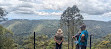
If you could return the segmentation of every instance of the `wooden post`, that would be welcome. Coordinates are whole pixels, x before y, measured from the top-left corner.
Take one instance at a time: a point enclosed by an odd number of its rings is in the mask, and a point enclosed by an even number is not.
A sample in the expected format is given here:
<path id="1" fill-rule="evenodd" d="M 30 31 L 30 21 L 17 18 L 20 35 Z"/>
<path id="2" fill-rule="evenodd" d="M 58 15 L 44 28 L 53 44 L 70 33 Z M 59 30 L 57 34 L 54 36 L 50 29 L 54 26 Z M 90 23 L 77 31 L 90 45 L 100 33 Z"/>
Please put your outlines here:
<path id="1" fill-rule="evenodd" d="M 69 20 L 67 20 L 68 22 L 68 49 L 69 49 L 69 38 L 70 34 L 69 29 Z"/>
<path id="2" fill-rule="evenodd" d="M 91 36 L 93 35 L 90 35 L 90 49 L 91 49 Z"/>
<path id="3" fill-rule="evenodd" d="M 35 31 L 34 33 L 34 49 L 35 49 Z"/>

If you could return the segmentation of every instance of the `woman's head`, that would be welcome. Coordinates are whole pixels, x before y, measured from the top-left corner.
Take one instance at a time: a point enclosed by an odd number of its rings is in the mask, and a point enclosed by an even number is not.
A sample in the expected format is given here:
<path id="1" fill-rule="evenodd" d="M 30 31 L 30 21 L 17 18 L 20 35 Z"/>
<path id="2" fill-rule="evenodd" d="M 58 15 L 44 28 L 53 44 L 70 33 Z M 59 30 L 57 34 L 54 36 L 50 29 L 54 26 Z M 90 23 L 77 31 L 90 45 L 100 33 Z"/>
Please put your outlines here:
<path id="1" fill-rule="evenodd" d="M 58 29 L 57 32 L 58 34 L 62 34 L 63 33 L 62 29 Z"/>

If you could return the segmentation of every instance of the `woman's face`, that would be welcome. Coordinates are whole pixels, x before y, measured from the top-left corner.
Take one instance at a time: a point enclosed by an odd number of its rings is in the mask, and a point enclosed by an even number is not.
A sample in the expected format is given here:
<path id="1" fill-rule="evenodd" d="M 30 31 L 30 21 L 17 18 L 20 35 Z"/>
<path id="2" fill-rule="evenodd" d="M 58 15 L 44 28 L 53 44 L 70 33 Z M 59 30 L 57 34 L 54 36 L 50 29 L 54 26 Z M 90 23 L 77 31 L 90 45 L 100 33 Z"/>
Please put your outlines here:
<path id="1" fill-rule="evenodd" d="M 61 32 L 61 30 L 57 30 L 60 32 Z"/>

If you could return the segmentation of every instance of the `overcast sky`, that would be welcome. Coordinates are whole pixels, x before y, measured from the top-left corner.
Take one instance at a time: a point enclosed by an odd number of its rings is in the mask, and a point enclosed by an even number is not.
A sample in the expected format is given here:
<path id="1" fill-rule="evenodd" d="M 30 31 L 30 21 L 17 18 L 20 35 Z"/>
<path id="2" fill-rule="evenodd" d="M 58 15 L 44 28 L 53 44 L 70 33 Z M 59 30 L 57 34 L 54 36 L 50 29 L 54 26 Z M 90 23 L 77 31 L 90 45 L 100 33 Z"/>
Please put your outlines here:
<path id="1" fill-rule="evenodd" d="M 111 0 L 0 0 L 0 7 L 4 8 L 5 10 L 9 12 L 9 13 L 6 17 L 10 19 L 60 19 L 60 17 L 63 11 L 68 7 L 72 7 L 73 5 L 77 5 L 81 12 L 80 12 L 83 16 L 85 20 L 96 20 L 103 21 L 107 21 L 111 20 Z"/>

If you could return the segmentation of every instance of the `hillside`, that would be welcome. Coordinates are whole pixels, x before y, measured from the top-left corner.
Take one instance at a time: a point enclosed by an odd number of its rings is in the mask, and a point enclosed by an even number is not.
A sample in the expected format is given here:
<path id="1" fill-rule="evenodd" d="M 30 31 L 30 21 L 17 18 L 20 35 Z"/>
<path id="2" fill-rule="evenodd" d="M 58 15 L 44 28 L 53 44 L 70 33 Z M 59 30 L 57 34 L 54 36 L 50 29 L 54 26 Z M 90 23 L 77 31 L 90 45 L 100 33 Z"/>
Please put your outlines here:
<path id="1" fill-rule="evenodd" d="M 15 19 L 14 20 L 10 20 L 2 24 L 2 26 L 3 26 L 9 30 L 12 30 L 10 31 L 14 32 L 15 35 L 21 35 L 19 36 L 25 35 L 25 36 L 30 34 L 35 31 L 37 35 L 38 34 L 44 34 L 50 36 L 48 37 L 52 37 L 55 33 L 57 30 L 59 23 L 59 21 L 57 20 L 23 20 L 17 19 L 19 20 Z M 84 22 L 87 26 L 87 31 L 88 29 L 89 33 L 94 34 L 94 36 L 97 36 L 94 38 L 99 37 L 103 37 L 110 33 L 111 32 L 110 28 L 111 30 L 111 22 L 96 21 L 92 20 L 85 20 Z M 65 32 L 66 34 L 66 31 Z"/>
<path id="2" fill-rule="evenodd" d="M 15 46 L 14 42 L 12 38 L 13 37 L 13 33 L 10 31 L 6 29 L 0 25 L 0 49 L 9 49 L 16 48 L 13 46 Z"/>
<path id="3" fill-rule="evenodd" d="M 97 48 L 102 49 L 111 49 L 111 37 L 110 39 L 111 35 L 111 34 L 108 34 L 108 35 L 102 38 L 101 38 L 97 40 L 101 40 L 96 42 L 97 43 L 93 43 L 93 45 L 92 49 L 99 49 Z"/>

